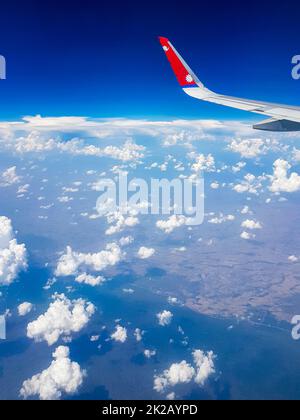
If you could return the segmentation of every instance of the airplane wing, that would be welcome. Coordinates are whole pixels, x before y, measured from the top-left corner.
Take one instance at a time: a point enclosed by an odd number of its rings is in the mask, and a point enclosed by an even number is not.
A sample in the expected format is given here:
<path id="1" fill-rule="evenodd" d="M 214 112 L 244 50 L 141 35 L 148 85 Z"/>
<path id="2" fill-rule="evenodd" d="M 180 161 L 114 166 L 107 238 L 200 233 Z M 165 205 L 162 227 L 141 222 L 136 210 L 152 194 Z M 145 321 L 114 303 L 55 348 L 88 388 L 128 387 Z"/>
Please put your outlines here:
<path id="1" fill-rule="evenodd" d="M 270 117 L 261 123 L 254 125 L 254 129 L 269 131 L 278 131 L 283 132 L 296 131 L 300 131 L 300 107 L 290 106 L 258 101 L 244 99 L 218 94 L 206 88 L 191 69 L 167 38 L 161 37 L 159 39 L 163 49 L 169 61 L 179 83 L 185 93 L 194 98 L 213 103 L 259 114 Z"/>

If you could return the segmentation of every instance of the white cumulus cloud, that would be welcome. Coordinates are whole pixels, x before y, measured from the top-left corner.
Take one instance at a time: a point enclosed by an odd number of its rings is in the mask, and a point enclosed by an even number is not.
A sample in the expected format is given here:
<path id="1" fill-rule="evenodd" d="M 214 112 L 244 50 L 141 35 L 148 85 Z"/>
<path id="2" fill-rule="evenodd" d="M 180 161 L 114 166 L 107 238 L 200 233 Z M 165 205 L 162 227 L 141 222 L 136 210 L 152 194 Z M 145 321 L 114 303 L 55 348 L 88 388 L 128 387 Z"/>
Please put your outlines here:
<path id="1" fill-rule="evenodd" d="M 240 236 L 242 238 L 240 239 L 248 240 L 255 239 L 256 237 L 256 235 L 245 231 L 243 231 Z"/>
<path id="2" fill-rule="evenodd" d="M 0 178 L 0 185 L 4 187 L 6 187 L 19 183 L 21 179 L 21 177 L 17 175 L 16 169 L 18 169 L 14 166 L 7 169 L 3 172 Z"/>
<path id="3" fill-rule="evenodd" d="M 14 238 L 14 234 L 12 226 L 11 220 L 6 217 L 0 217 L 0 285 L 8 286 L 15 280 L 21 271 L 27 269 L 27 255 L 26 248 L 24 244 L 18 244 L 17 240 Z"/>
<path id="4" fill-rule="evenodd" d="M 262 182 L 266 178 L 263 176 L 256 177 L 252 174 L 247 174 L 242 182 L 233 186 L 233 190 L 240 194 L 244 193 L 248 193 L 256 195 L 258 195 L 262 188 L 263 187 Z"/>
<path id="5" fill-rule="evenodd" d="M 204 386 L 207 380 L 211 375 L 215 373 L 215 366 L 214 362 L 215 356 L 213 352 L 211 351 L 206 354 L 202 351 L 200 350 L 196 350 L 193 354 L 194 362 L 196 366 L 196 371 L 195 382 L 200 385 Z"/>
<path id="6" fill-rule="evenodd" d="M 141 259 L 148 259 L 152 257 L 155 253 L 155 249 L 151 248 L 143 247 L 141 247 L 138 252 L 138 257 Z"/>
<path id="7" fill-rule="evenodd" d="M 18 312 L 20 316 L 25 316 L 31 312 L 33 308 L 33 306 L 32 304 L 28 302 L 24 302 L 18 306 Z"/>
<path id="8" fill-rule="evenodd" d="M 242 221 L 241 227 L 247 229 L 251 230 L 255 230 L 262 229 L 262 227 L 261 223 L 254 220 L 250 220 L 248 219 L 243 222 Z"/>
<path id="9" fill-rule="evenodd" d="M 185 361 L 180 362 L 172 364 L 169 369 L 165 370 L 161 376 L 156 376 L 154 379 L 154 389 L 158 392 L 163 392 L 167 387 L 174 386 L 178 384 L 186 383 L 190 383 L 193 378 L 194 378 L 195 374 L 195 369 L 189 364 Z"/>
<path id="10" fill-rule="evenodd" d="M 86 273 L 83 273 L 79 275 L 75 278 L 76 283 L 85 284 L 93 287 L 103 285 L 103 282 L 104 284 L 106 280 L 104 277 L 100 276 L 96 276 L 90 275 Z"/>
<path id="11" fill-rule="evenodd" d="M 215 161 L 214 157 L 210 154 L 206 156 L 207 155 L 202 154 L 198 155 L 194 155 L 193 153 L 189 155 L 191 156 L 190 157 L 194 159 L 195 161 L 191 168 L 193 172 L 199 173 L 200 172 L 214 172 L 215 170 Z"/>
<path id="12" fill-rule="evenodd" d="M 180 227 L 186 224 L 187 220 L 186 216 L 172 215 L 169 219 L 165 221 L 161 220 L 156 223 L 156 226 L 161 230 L 168 234 L 172 233 L 175 229 Z"/>
<path id="13" fill-rule="evenodd" d="M 160 375 L 154 376 L 154 388 L 157 392 L 162 393 L 171 387 L 173 387 L 179 384 L 186 384 L 193 381 L 198 385 L 203 387 L 211 375 L 215 374 L 215 367 L 214 360 L 216 356 L 211 352 L 206 353 L 201 350 L 195 350 L 192 355 L 193 356 L 194 366 L 188 363 L 184 359 L 182 362 L 173 364 Z"/>
<path id="14" fill-rule="evenodd" d="M 172 321 L 173 317 L 173 314 L 169 311 L 165 310 L 160 313 L 157 314 L 157 317 L 159 325 L 164 327 L 170 325 Z"/>
<path id="15" fill-rule="evenodd" d="M 136 339 L 137 342 L 141 342 L 143 338 L 144 332 L 145 331 L 140 330 L 142 329 L 137 328 L 134 333 L 134 335 Z"/>
<path id="16" fill-rule="evenodd" d="M 69 347 L 59 346 L 53 354 L 54 359 L 49 367 L 49 368 L 25 381 L 20 391 L 20 395 L 25 399 L 36 396 L 41 400 L 59 400 L 63 394 L 71 395 L 76 393 L 82 384 L 86 374 L 85 371 L 80 368 L 79 364 L 70 360 Z"/>
<path id="17" fill-rule="evenodd" d="M 156 352 L 155 350 L 151 350 L 147 349 L 144 351 L 144 355 L 147 359 L 151 359 L 151 358 L 156 356 Z"/>
<path id="18" fill-rule="evenodd" d="M 115 332 L 111 335 L 111 337 L 114 341 L 122 343 L 125 343 L 127 339 L 127 329 L 119 325 L 116 328 Z"/>
<path id="19" fill-rule="evenodd" d="M 248 159 L 257 157 L 258 156 L 267 152 L 268 148 L 263 140 L 259 138 L 253 138 L 255 139 L 233 140 L 231 143 L 228 147 L 228 149 L 236 153 L 238 153 L 244 158 L 248 158 Z"/>
<path id="20" fill-rule="evenodd" d="M 273 193 L 282 192 L 292 193 L 300 190 L 300 176 L 298 173 L 294 172 L 289 175 L 288 173 L 292 166 L 286 161 L 282 159 L 279 159 L 275 161 L 273 166 L 274 170 L 273 176 L 271 176 L 271 185 L 269 188 Z"/>
<path id="21" fill-rule="evenodd" d="M 80 270 L 84 270 L 84 273 L 88 269 L 98 272 L 102 271 L 108 267 L 114 266 L 121 261 L 124 255 L 119 245 L 115 243 L 111 243 L 106 246 L 106 249 L 101 251 L 97 253 L 80 253 L 73 251 L 71 247 L 67 247 L 66 253 L 61 256 L 58 262 L 55 274 L 61 277 L 67 276 L 78 275 Z M 83 280 L 82 276 L 79 280 Z"/>
<path id="22" fill-rule="evenodd" d="M 56 343 L 62 335 L 63 338 L 70 338 L 72 333 L 80 332 L 88 323 L 96 309 L 94 305 L 84 299 L 70 300 L 63 294 L 59 295 L 55 294 L 51 303 L 47 311 L 36 320 L 28 324 L 27 329 L 27 337 L 33 339 L 37 342 L 46 341 L 50 346 Z"/>

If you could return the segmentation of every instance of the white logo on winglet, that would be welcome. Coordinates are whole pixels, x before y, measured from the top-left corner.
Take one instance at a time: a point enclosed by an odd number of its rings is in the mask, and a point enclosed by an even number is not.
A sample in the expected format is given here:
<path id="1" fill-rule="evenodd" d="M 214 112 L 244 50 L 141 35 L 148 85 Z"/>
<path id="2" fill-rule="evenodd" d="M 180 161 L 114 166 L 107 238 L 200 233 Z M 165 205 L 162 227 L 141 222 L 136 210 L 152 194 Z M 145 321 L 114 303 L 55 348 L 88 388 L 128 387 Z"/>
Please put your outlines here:
<path id="1" fill-rule="evenodd" d="M 193 82 L 193 78 L 189 73 L 186 77 L 186 81 L 189 83 Z"/>
<path id="2" fill-rule="evenodd" d="M 169 47 L 165 46 L 163 46 L 163 50 L 166 52 L 170 51 L 169 50 Z"/>

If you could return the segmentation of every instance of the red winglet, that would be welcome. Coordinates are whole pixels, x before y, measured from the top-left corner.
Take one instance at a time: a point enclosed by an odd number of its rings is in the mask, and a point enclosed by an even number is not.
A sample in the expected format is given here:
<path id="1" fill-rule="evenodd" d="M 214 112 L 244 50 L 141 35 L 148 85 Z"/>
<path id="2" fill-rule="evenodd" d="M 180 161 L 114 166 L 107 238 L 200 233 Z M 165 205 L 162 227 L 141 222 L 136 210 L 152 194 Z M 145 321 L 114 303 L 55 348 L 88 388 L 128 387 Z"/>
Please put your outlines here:
<path id="1" fill-rule="evenodd" d="M 159 40 L 167 57 L 181 87 L 193 87 L 197 86 L 197 82 L 194 75 L 191 70 L 182 58 L 175 49 L 168 39 L 164 37 L 159 37 Z"/>

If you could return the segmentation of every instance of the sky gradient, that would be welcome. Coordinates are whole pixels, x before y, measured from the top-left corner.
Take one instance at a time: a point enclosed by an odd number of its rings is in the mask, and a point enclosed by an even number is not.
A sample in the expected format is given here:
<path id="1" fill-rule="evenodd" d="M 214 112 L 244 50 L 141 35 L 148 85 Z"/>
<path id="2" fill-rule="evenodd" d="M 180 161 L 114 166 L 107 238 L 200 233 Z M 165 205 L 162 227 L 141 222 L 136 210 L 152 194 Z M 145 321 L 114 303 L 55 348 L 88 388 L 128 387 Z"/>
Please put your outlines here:
<path id="1" fill-rule="evenodd" d="M 157 35 L 168 36 L 202 81 L 211 89 L 224 94 L 285 103 L 299 104 L 300 83 L 291 78 L 291 58 L 299 53 L 298 20 L 300 5 L 293 1 L 253 1 L 246 6 L 242 2 L 231 0 L 224 2 L 215 1 L 205 2 L 189 1 L 185 10 L 181 2 L 157 2 L 115 1 L 113 7 L 103 7 L 103 3 L 95 0 L 87 0 L 82 8 L 82 1 L 72 1 L 72 8 L 67 1 L 43 1 L 28 0 L 25 5 L 15 1 L 1 5 L 0 52 L 7 60 L 7 81 L 0 81 L 1 104 L 0 119 L 11 119 L 27 115 L 84 115 L 94 117 L 134 117 L 159 118 L 164 117 L 242 119 L 258 118 L 242 112 L 230 110 L 197 101 L 185 96 L 180 90 L 157 41 Z"/>

